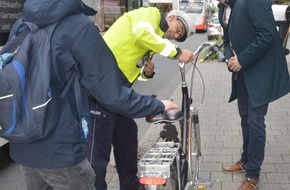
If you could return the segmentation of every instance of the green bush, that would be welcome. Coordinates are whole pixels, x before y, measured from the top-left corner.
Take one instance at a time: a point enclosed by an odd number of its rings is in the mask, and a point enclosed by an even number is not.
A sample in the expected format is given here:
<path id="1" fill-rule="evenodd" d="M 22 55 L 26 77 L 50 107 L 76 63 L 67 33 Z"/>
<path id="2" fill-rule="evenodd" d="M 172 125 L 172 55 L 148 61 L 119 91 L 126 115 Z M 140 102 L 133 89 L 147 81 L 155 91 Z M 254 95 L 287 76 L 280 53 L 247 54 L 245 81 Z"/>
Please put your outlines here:
<path id="1" fill-rule="evenodd" d="M 207 49 L 203 50 L 199 56 L 199 60 L 197 60 L 201 63 L 203 63 L 206 56 L 211 53 L 209 48 L 205 48 Z M 223 40 L 221 34 L 218 39 L 215 40 L 215 42 L 217 45 L 221 44 Z M 213 55 L 206 61 L 211 60 L 215 60 L 217 59 L 217 55 L 213 54 L 215 55 Z M 224 48 L 222 47 L 221 46 L 220 50 L 223 54 L 224 52 Z"/>

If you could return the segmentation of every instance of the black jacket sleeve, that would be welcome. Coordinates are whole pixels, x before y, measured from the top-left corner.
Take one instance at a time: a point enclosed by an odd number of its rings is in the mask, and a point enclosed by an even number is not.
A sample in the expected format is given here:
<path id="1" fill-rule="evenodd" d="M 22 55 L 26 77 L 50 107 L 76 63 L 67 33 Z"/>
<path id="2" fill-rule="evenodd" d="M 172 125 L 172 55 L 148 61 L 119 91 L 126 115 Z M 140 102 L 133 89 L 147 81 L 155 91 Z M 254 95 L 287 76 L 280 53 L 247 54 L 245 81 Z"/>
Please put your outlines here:
<path id="1" fill-rule="evenodd" d="M 119 73 L 117 63 L 113 54 L 92 22 L 81 29 L 72 44 L 71 50 L 75 58 L 79 63 L 81 74 L 81 83 L 88 92 L 91 95 L 101 104 L 109 110 L 116 113 L 130 117 L 141 117 L 160 112 L 164 110 L 164 106 L 162 102 L 149 96 L 143 96 L 135 92 L 133 89 L 121 86 Z"/>

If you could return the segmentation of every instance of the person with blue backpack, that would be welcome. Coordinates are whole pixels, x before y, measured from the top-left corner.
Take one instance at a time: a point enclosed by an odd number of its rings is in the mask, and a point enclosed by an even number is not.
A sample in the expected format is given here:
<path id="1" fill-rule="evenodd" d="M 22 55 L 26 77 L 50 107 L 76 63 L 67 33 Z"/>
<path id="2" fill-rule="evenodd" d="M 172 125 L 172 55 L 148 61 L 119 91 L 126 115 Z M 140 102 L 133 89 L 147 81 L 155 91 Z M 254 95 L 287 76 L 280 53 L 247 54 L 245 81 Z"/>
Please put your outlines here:
<path id="1" fill-rule="evenodd" d="M 85 110 L 86 98 L 88 94 L 96 99 L 103 106 L 109 110 L 116 113 L 122 114 L 128 117 L 143 117 L 151 114 L 155 114 L 171 108 L 179 108 L 175 102 L 167 100 L 160 100 L 147 96 L 140 95 L 129 88 L 121 87 L 116 60 L 94 24 L 87 16 L 95 14 L 97 12 L 79 0 L 26 0 L 25 2 L 20 20 L 16 22 L 12 29 L 10 38 L 22 22 L 31 22 L 41 28 L 57 23 L 51 35 L 49 46 L 42 51 L 51 51 L 50 80 L 48 82 L 51 89 L 49 95 L 51 98 L 48 102 L 43 124 L 42 128 L 48 132 L 43 137 L 27 142 L 10 141 L 10 155 L 13 160 L 21 166 L 27 190 L 47 190 L 51 189 L 58 190 L 94 190 L 95 174 L 86 157 L 85 137 L 82 127 L 82 119 L 86 117 Z M 81 97 L 81 110 L 77 103 L 79 94 Z M 13 63 L 6 63 L 20 66 L 14 58 Z M 39 77 L 34 80 L 41 80 Z M 80 90 L 76 94 L 76 89 Z M 37 118 L 28 118 L 33 119 L 37 120 Z M 31 55 L 35 52 L 31 51 Z M 72 85 L 68 85 L 71 81 Z M 66 91 L 65 95 L 62 94 Z"/>

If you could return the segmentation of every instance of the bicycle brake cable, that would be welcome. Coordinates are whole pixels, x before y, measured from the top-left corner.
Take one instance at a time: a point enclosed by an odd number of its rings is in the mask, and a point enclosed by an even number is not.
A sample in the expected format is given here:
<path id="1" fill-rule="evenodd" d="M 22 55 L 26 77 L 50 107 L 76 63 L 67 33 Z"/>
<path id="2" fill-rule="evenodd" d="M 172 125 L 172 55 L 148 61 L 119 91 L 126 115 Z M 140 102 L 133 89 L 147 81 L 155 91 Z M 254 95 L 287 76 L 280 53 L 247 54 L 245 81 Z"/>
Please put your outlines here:
<path id="1" fill-rule="evenodd" d="M 196 58 L 194 62 L 193 61 L 191 62 L 193 66 L 192 71 L 190 85 L 190 94 L 189 99 L 190 97 L 191 101 L 193 101 L 192 98 L 193 85 L 195 72 L 195 68 L 197 70 L 201 78 L 203 88 L 203 92 L 201 101 L 200 105 L 195 109 L 199 110 L 200 109 L 204 101 L 205 97 L 205 84 L 204 79 L 201 72 L 196 65 L 197 63 L 197 62 L 200 52 L 196 55 Z"/>

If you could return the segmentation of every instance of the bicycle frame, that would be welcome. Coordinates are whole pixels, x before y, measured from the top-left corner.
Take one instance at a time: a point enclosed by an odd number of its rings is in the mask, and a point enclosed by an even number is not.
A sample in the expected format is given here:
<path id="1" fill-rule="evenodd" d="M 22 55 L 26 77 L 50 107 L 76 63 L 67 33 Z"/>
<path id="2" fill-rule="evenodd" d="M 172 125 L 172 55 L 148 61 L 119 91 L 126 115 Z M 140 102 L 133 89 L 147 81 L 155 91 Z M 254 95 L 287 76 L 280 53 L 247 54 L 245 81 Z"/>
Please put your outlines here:
<path id="1" fill-rule="evenodd" d="M 209 42 L 205 42 L 199 46 L 195 53 L 196 57 L 193 67 L 191 78 L 190 95 L 185 75 L 185 63 L 179 63 L 181 78 L 182 104 L 181 111 L 182 109 L 183 117 L 179 120 L 181 136 L 180 134 L 181 140 L 179 140 L 176 133 L 172 136 L 173 130 L 171 129 L 177 128 L 172 124 L 176 121 L 165 120 L 167 119 L 162 119 L 154 123 L 165 123 L 164 130 L 170 130 L 170 137 L 160 133 L 160 136 L 167 141 L 176 141 L 174 142 L 156 142 L 143 156 L 138 163 L 141 183 L 147 185 L 147 189 L 153 190 L 158 189 L 171 189 L 175 190 L 178 188 L 179 190 L 198 189 L 210 189 L 213 183 L 208 180 L 201 180 L 199 175 L 200 173 L 200 157 L 202 156 L 201 149 L 200 128 L 197 108 L 191 107 L 192 101 L 192 97 L 191 99 L 194 74 L 196 67 L 197 59 L 200 53 L 205 47 L 212 46 L 213 44 Z M 192 164 L 193 156 L 196 158 L 196 163 L 194 169 Z M 172 168 L 176 170 L 171 173 Z M 177 181 L 177 183 L 173 181 Z"/>

